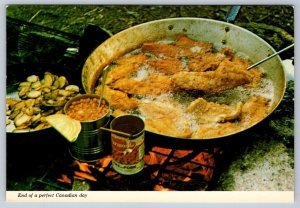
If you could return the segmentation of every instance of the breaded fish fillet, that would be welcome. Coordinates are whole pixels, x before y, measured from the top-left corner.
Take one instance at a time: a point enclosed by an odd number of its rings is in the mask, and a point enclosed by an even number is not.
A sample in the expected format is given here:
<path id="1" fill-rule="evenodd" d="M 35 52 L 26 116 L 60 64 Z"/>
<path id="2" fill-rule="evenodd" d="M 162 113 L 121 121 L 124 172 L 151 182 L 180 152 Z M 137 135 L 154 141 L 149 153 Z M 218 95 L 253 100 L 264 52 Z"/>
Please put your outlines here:
<path id="1" fill-rule="evenodd" d="M 259 83 L 260 83 L 261 79 L 263 76 L 263 74 L 261 70 L 258 70 L 260 69 L 256 67 L 246 72 L 251 76 L 252 81 L 248 84 L 244 85 L 247 87 L 258 87 Z M 242 67 L 240 68 L 245 68 L 249 67 L 252 63 L 249 61 L 243 58 L 236 56 L 235 55 L 232 59 L 232 63 L 234 63 L 236 65 Z M 227 63 L 223 64 L 225 65 L 221 64 L 220 63 L 220 67 L 224 67 L 225 68 Z M 230 61 L 229 63 L 231 63 Z"/>
<path id="2" fill-rule="evenodd" d="M 147 80 L 143 81 L 136 80 L 125 78 L 117 81 L 110 86 L 113 87 L 111 88 L 120 90 L 129 94 L 140 95 L 146 96 L 149 95 L 158 95 L 169 92 L 173 90 L 173 86 L 172 81 L 168 76 L 156 75 L 150 75 Z"/>
<path id="3" fill-rule="evenodd" d="M 227 48 L 223 48 L 223 49 L 216 53 L 208 52 L 199 56 L 189 59 L 188 63 L 188 67 L 189 71 L 194 71 L 198 72 L 211 71 L 216 70 L 222 61 L 225 59 L 231 60 L 234 55 L 233 51 L 231 49 Z"/>
<path id="4" fill-rule="evenodd" d="M 238 122 L 213 123 L 201 124 L 198 127 L 196 132 L 192 136 L 192 138 L 211 138 L 231 134 L 242 130 L 243 129 L 247 128 L 265 118 L 269 111 L 269 99 L 259 96 L 254 96 L 249 98 L 249 100 L 242 106 L 241 113 L 239 117 L 240 121 Z"/>
<path id="5" fill-rule="evenodd" d="M 142 52 L 149 53 L 150 53 L 158 57 L 169 57 L 174 58 L 187 57 L 191 57 L 198 56 L 205 53 L 210 52 L 211 52 L 213 48 L 213 44 L 211 43 L 199 41 L 195 41 L 191 39 L 186 36 L 181 36 L 176 39 L 175 45 L 162 43 L 154 42 L 147 42 L 143 44 L 141 48 Z"/>
<path id="6" fill-rule="evenodd" d="M 211 123 L 199 125 L 195 133 L 193 133 L 192 138 L 213 138 L 228 135 L 239 131 L 243 128 L 235 123 L 227 122 L 224 123 Z"/>
<path id="7" fill-rule="evenodd" d="M 109 71 L 107 76 L 106 83 L 107 84 L 111 83 L 119 79 L 121 79 L 130 76 L 130 75 L 138 70 L 140 66 L 142 66 L 145 62 L 147 58 L 147 56 L 143 54 L 139 54 L 137 55 L 125 56 L 119 59 L 118 58 L 117 65 Z"/>
<path id="8" fill-rule="evenodd" d="M 237 104 L 238 105 L 234 107 L 223 104 L 213 103 L 215 102 L 209 102 L 202 98 L 199 98 L 194 101 L 187 107 L 186 111 L 194 115 L 198 122 L 203 123 L 216 123 L 234 120 L 238 118 L 241 114 L 242 110 L 242 104 L 241 102 Z"/>
<path id="9" fill-rule="evenodd" d="M 157 59 L 149 60 L 148 59 L 147 64 L 153 68 L 158 72 L 167 75 L 172 75 L 183 70 L 183 66 L 182 62 L 178 59 L 172 58 L 169 58 L 165 59 Z"/>
<path id="10" fill-rule="evenodd" d="M 190 128 L 190 121 L 181 114 L 183 113 L 180 108 L 164 104 L 165 103 L 158 103 L 152 102 L 148 103 L 144 102 L 139 102 L 139 109 L 143 117 L 145 118 L 146 130 L 165 135 L 177 137 L 187 138 L 191 136 L 192 132 Z"/>
<path id="11" fill-rule="evenodd" d="M 181 49 L 186 48 L 187 48 L 196 54 L 193 55 L 193 56 L 202 54 L 210 52 L 214 51 L 213 50 L 213 44 L 209 42 L 201 41 L 196 41 L 191 39 L 185 35 L 180 35 L 176 40 L 176 41 L 175 45 L 181 48 Z"/>
<path id="12" fill-rule="evenodd" d="M 262 119 L 266 117 L 269 111 L 269 103 L 270 101 L 266 98 L 259 96 L 255 96 L 250 98 L 249 99 L 243 106 L 242 111 L 241 120 L 240 122 L 242 126 L 248 127 L 256 123 Z"/>
<path id="13" fill-rule="evenodd" d="M 194 90 L 200 90 L 205 92 L 216 93 L 226 90 L 235 88 L 235 87 L 251 83 L 253 79 L 249 71 L 239 67 L 241 66 L 234 65 L 234 63 L 227 60 L 224 60 L 219 66 L 217 70 L 213 71 L 201 72 L 180 72 L 176 74 L 172 77 L 175 86 L 181 89 Z"/>
<path id="14" fill-rule="evenodd" d="M 179 48 L 173 45 L 159 43 L 153 42 L 144 42 L 141 48 L 142 52 L 146 53 L 150 53 L 158 57 L 170 57 L 175 58 L 179 56 L 180 56 L 180 52 Z"/>
<path id="15" fill-rule="evenodd" d="M 188 65 L 188 67 L 189 71 L 200 72 L 211 71 L 216 70 L 219 65 L 219 64 L 227 57 L 222 54 L 221 54 L 205 53 L 207 54 L 203 54 L 203 56 L 194 58 L 189 60 Z"/>
<path id="16" fill-rule="evenodd" d="M 111 107 L 116 109 L 125 110 L 129 110 L 136 109 L 138 105 L 137 100 L 134 98 L 129 98 L 127 94 L 123 92 L 109 88 L 108 86 L 105 86 L 104 90 L 104 94 L 103 96 L 107 99 L 110 104 Z M 101 86 L 98 86 L 95 91 L 95 95 L 96 94 L 100 95 L 101 91 Z"/>

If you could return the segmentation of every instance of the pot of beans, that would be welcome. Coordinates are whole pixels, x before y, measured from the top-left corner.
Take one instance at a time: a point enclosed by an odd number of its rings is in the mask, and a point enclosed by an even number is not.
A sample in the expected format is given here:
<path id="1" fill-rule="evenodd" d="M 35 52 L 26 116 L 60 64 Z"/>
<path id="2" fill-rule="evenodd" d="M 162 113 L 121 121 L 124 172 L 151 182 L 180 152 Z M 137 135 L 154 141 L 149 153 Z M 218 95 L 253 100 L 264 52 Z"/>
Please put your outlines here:
<path id="1" fill-rule="evenodd" d="M 90 94 L 82 94 L 84 95 L 79 95 L 70 100 L 64 107 L 65 114 L 76 120 L 80 121 L 81 125 L 81 131 L 78 137 L 75 141 L 70 143 L 69 151 L 72 157 L 78 160 L 88 162 L 96 161 L 100 158 L 104 151 L 104 143 L 103 139 L 105 132 L 99 128 L 105 127 L 109 124 L 110 114 L 110 106 L 108 101 L 103 98 L 100 102 L 100 98 L 98 95 Z"/>

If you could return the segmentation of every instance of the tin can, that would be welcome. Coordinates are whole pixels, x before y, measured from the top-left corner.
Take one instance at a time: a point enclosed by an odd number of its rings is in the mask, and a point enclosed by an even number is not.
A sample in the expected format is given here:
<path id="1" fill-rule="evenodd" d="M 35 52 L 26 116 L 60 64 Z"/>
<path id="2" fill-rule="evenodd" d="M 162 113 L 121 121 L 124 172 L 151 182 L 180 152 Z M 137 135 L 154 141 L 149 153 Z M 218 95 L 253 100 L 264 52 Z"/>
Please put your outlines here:
<path id="1" fill-rule="evenodd" d="M 103 143 L 105 132 L 99 128 L 101 127 L 105 127 L 109 125 L 110 117 L 110 106 L 107 100 L 103 98 L 107 105 L 108 109 L 107 113 L 100 117 L 94 120 L 86 121 L 80 121 L 81 125 L 81 131 L 79 134 L 77 139 L 69 144 L 69 152 L 72 157 L 77 160 L 84 162 L 94 162 L 98 160 L 103 156 L 104 152 L 104 145 Z M 92 94 L 83 94 L 75 97 L 68 101 L 64 107 L 64 112 L 67 113 L 67 110 L 74 101 L 78 101 L 81 99 L 91 98 L 95 98 L 100 99 L 100 96 Z M 109 139 L 109 135 L 108 136 Z"/>
<path id="2" fill-rule="evenodd" d="M 114 170 L 121 174 L 128 175 L 136 174 L 142 170 L 144 166 L 144 153 L 145 149 L 144 140 L 144 131 L 145 125 L 143 121 L 140 117 L 131 115 L 123 115 L 125 116 L 120 116 L 112 120 L 111 125 L 110 124 L 111 129 L 119 131 L 130 134 L 132 136 L 127 137 L 123 135 L 116 133 L 111 133 L 112 153 L 112 165 Z"/>

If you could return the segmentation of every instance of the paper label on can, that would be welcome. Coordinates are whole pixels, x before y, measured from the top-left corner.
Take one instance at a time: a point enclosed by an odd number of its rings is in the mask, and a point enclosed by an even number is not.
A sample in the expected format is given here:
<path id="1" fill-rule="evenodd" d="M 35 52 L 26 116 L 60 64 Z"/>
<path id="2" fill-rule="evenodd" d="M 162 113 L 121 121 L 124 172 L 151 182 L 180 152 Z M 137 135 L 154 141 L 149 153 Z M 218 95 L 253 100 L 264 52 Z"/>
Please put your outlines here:
<path id="1" fill-rule="evenodd" d="M 134 139 L 128 140 L 130 139 L 114 134 L 112 134 L 112 155 L 113 161 L 112 159 L 113 168 L 118 172 L 122 174 L 131 175 L 129 174 L 134 174 L 142 170 L 144 165 L 144 134 L 142 134 L 138 137 Z"/>

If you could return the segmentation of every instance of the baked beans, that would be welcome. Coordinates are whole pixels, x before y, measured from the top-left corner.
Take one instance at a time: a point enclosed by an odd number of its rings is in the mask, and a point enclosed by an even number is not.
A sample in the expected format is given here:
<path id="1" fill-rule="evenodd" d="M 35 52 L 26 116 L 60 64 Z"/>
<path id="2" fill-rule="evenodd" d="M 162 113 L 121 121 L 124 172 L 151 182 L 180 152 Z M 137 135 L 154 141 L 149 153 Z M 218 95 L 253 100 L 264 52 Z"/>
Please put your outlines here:
<path id="1" fill-rule="evenodd" d="M 81 121 L 91 121 L 100 118 L 108 112 L 108 106 L 105 100 L 103 98 L 99 107 L 99 99 L 97 98 L 82 98 L 80 99 L 72 102 L 68 108 L 66 112 L 66 114 L 74 119 Z"/>

